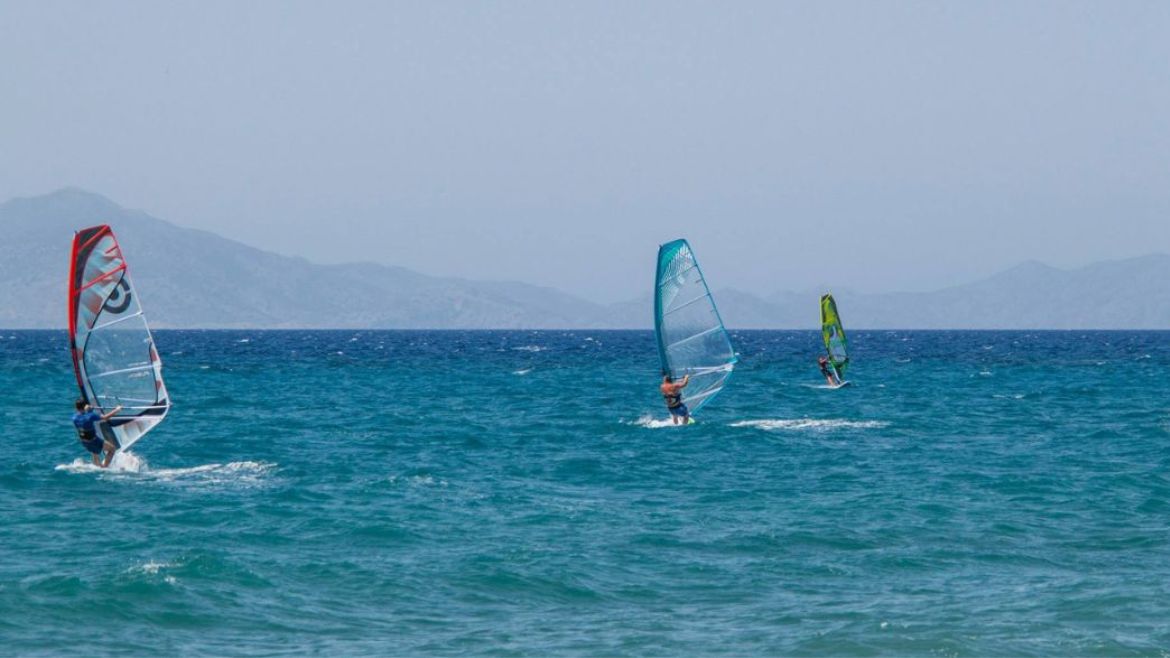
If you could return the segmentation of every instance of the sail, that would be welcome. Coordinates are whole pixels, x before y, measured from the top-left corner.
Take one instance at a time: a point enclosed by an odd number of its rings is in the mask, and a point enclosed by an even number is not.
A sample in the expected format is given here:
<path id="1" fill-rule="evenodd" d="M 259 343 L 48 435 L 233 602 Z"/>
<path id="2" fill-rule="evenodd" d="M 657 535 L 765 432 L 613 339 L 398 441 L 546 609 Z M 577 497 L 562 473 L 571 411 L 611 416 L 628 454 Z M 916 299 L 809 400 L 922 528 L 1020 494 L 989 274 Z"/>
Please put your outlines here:
<path id="1" fill-rule="evenodd" d="M 655 322 L 657 342 L 663 371 L 677 381 L 686 375 L 690 376 L 689 385 L 682 390 L 684 400 L 692 414 L 709 402 L 721 391 L 737 360 L 731 343 L 690 245 L 681 239 L 660 246 L 658 257 L 655 297 Z"/>
<path id="2" fill-rule="evenodd" d="M 75 372 L 82 396 L 99 412 L 107 412 L 120 404 L 124 409 L 107 422 L 99 423 L 97 429 L 103 439 L 115 439 L 123 449 L 128 448 L 164 419 L 171 406 L 161 373 L 161 363 L 136 291 L 131 283 L 124 258 L 115 236 L 107 225 L 85 228 L 76 233 L 73 241 L 68 300 L 70 341 Z"/>
<path id="3" fill-rule="evenodd" d="M 849 360 L 848 355 L 846 337 L 835 302 L 831 294 L 826 294 L 821 297 L 821 309 L 822 331 L 823 338 L 830 362 L 837 371 L 839 376 L 844 376 L 844 372 Z"/>

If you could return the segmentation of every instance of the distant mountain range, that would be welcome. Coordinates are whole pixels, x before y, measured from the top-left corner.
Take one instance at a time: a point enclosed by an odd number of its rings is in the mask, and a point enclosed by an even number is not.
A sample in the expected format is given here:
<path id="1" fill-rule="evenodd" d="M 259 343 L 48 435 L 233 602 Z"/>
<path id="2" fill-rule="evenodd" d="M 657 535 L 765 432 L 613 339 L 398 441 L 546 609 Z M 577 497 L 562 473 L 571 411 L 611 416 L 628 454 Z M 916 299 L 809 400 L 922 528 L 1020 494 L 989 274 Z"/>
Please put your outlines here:
<path id="1" fill-rule="evenodd" d="M 366 263 L 322 265 L 257 249 L 204 231 L 181 228 L 141 212 L 126 209 L 101 196 L 76 189 L 65 189 L 48 195 L 14 199 L 0 205 L 0 226 L 6 239 L 0 242 L 0 328 L 56 328 L 66 326 L 65 300 L 70 240 L 75 229 L 105 222 L 113 227 L 127 255 L 132 275 L 153 326 L 201 328 L 426 328 L 449 329 L 510 328 L 651 328 L 652 304 L 649 292 L 637 299 L 612 305 L 597 304 L 550 288 L 516 282 L 477 281 L 429 276 L 402 268 Z M 1158 254 L 1064 270 L 1032 261 L 974 283 L 923 293 L 859 294 L 844 290 L 834 291 L 847 328 L 1170 329 L 1170 256 Z M 763 298 L 737 290 L 716 288 L 715 296 L 726 324 L 740 328 L 815 328 L 819 322 L 817 293 L 778 292 Z M 647 245 L 649 264 L 656 245 Z"/>

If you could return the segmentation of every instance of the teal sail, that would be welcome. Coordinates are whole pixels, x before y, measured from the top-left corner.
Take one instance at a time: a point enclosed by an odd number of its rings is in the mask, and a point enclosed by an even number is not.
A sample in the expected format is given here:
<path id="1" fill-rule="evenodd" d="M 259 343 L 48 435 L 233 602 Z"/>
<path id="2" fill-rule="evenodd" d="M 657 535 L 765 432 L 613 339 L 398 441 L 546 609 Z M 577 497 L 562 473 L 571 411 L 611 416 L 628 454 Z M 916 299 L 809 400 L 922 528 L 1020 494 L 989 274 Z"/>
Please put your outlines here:
<path id="1" fill-rule="evenodd" d="M 684 376 L 690 375 L 689 385 L 682 390 L 683 400 L 692 414 L 711 401 L 723 388 L 737 361 L 736 355 L 695 256 L 686 240 L 679 239 L 661 246 L 658 254 L 655 295 L 655 322 L 656 336 L 663 373 L 678 381 Z"/>
<path id="2" fill-rule="evenodd" d="M 826 294 L 821 297 L 820 304 L 821 308 L 822 330 L 823 339 L 829 359 L 839 378 L 843 378 L 849 361 L 846 337 L 835 302 L 831 294 Z"/>

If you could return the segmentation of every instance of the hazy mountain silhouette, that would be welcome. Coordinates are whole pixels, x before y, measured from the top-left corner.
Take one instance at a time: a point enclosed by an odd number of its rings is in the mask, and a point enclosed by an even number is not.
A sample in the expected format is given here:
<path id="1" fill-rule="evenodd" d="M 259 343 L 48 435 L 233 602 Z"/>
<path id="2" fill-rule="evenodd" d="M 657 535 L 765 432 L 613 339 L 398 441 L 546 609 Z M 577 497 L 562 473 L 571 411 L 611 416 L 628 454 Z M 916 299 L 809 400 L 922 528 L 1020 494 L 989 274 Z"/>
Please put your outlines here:
<path id="1" fill-rule="evenodd" d="M 257 249 L 204 231 L 181 228 L 137 211 L 125 210 L 102 196 L 68 188 L 45 196 L 15 199 L 0 206 L 0 223 L 9 239 L 0 243 L 0 271 L 9 283 L 0 294 L 0 327 L 65 327 L 69 249 L 75 229 L 100 223 L 110 224 L 118 237 L 153 327 L 294 327 L 509 328 L 581 326 L 602 313 L 600 306 L 548 288 L 510 282 L 477 282 L 428 276 L 405 269 L 372 264 L 322 265 Z"/>
<path id="2" fill-rule="evenodd" d="M 0 270 L 7 285 L 0 289 L 0 326 L 8 328 L 64 327 L 66 323 L 66 290 L 70 241 L 75 229 L 101 223 L 110 224 L 118 235 L 152 325 L 158 327 L 269 328 L 651 328 L 654 245 L 647 245 L 647 292 L 628 302 L 603 306 L 547 287 L 515 282 L 474 281 L 426 275 L 402 268 L 368 263 L 322 265 L 257 249 L 204 231 L 181 228 L 138 211 L 128 210 L 101 196 L 75 189 L 65 189 L 48 195 L 14 199 L 0 205 L 0 224 L 7 239 L 0 242 Z M 925 293 L 861 294 L 846 290 L 834 291 L 847 328 L 1078 328 L 1170 329 L 1170 256 L 1159 254 L 1065 270 L 1030 261 L 978 282 Z M 763 298 L 737 290 L 717 288 L 715 295 L 725 322 L 731 327 L 778 328 L 816 328 L 819 324 L 818 294 L 779 292 Z"/>

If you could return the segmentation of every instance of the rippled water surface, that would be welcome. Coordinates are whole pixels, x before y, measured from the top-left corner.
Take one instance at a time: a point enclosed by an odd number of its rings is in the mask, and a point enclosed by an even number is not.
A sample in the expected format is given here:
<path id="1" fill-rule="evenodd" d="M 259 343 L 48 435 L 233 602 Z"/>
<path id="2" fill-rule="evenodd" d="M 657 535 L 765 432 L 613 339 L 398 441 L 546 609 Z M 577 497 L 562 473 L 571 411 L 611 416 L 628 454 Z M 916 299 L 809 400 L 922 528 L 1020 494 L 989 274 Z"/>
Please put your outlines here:
<path id="1" fill-rule="evenodd" d="M 826 390 L 814 364 L 819 335 L 809 332 L 735 332 L 742 362 L 726 391 L 688 428 L 669 428 L 658 396 L 656 352 L 649 332 L 157 332 L 175 409 L 165 423 L 105 472 L 85 466 L 69 421 L 75 389 L 63 332 L 0 332 L 0 412 L 8 439 L 0 475 L 0 654 L 157 655 L 930 655 L 1165 655 L 1170 636 L 1170 333 L 1049 332 L 854 332 L 852 388 Z"/>

